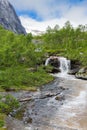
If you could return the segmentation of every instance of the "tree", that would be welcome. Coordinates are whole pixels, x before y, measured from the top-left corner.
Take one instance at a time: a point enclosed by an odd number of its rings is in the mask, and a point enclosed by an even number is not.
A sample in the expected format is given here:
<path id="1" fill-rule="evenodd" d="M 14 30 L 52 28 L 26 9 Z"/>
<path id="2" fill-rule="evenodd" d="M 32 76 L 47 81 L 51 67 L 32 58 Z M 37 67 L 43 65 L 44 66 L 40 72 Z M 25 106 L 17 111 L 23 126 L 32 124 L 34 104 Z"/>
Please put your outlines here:
<path id="1" fill-rule="evenodd" d="M 56 24 L 54 27 L 54 31 L 58 31 L 60 27 L 58 27 L 60 26 Z"/>
<path id="2" fill-rule="evenodd" d="M 64 28 L 68 30 L 72 29 L 72 25 L 71 25 L 70 21 L 67 21 L 64 26 Z"/>
<path id="3" fill-rule="evenodd" d="M 48 26 L 46 30 L 48 34 L 49 33 L 52 31 L 52 30 L 50 26 Z"/>
<path id="4" fill-rule="evenodd" d="M 30 43 L 31 42 L 33 37 L 32 34 L 33 33 L 29 33 L 26 35 L 26 39 L 27 43 Z"/>

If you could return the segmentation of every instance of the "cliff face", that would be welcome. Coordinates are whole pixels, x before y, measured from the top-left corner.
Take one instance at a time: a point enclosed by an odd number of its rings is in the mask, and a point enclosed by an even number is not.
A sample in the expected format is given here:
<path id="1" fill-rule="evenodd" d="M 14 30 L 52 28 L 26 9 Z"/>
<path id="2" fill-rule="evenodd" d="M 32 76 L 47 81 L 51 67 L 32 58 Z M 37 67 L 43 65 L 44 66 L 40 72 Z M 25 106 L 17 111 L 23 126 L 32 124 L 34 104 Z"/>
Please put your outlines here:
<path id="1" fill-rule="evenodd" d="M 0 25 L 2 25 L 5 29 L 10 30 L 18 34 L 26 34 L 26 32 L 23 26 L 22 26 L 20 21 L 13 7 L 8 1 L 9 0 L 0 0 Z"/>

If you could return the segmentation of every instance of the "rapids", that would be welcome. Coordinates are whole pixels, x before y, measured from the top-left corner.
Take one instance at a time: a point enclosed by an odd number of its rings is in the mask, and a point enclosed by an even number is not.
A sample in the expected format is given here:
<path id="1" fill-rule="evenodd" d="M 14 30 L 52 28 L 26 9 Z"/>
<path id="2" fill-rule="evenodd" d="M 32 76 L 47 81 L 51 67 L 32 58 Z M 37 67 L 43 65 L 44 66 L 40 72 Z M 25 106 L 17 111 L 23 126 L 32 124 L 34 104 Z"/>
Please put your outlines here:
<path id="1" fill-rule="evenodd" d="M 71 76 L 67 74 L 70 68 L 70 61 L 65 58 L 60 58 L 60 67 L 61 73 L 53 75 L 54 77 L 55 75 L 55 80 L 52 82 L 46 85 L 42 86 L 42 88 L 36 92 L 26 92 L 19 94 L 21 95 L 19 98 L 33 97 L 33 99 L 32 100 L 25 103 L 24 102 L 25 109 L 22 120 L 21 120 L 23 125 L 24 122 L 23 129 L 26 130 L 87 130 L 87 81 L 85 80 L 76 79 L 74 76 Z M 16 122 L 16 124 L 14 119 L 11 123 L 13 122 L 13 128 L 15 128 L 10 130 L 20 130 L 21 130 L 20 127 L 19 128 L 17 126 L 21 126 Z M 49 61 L 49 58 L 46 64 L 47 65 Z M 17 97 L 17 92 L 16 95 Z"/>

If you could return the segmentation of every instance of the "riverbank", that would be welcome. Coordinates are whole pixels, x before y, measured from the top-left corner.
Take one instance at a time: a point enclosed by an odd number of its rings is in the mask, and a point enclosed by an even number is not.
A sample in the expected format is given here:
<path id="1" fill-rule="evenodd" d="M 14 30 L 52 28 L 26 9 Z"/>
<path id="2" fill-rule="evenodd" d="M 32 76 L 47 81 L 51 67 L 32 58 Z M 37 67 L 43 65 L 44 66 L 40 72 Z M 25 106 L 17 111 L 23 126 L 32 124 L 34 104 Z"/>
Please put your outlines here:
<path id="1" fill-rule="evenodd" d="M 8 94 L 10 94 L 17 99 L 20 103 L 20 107 L 15 111 L 9 114 L 13 117 L 8 117 L 6 121 L 7 123 L 7 128 L 10 130 L 16 129 L 19 130 L 21 129 L 26 130 L 24 129 L 33 130 L 51 130 L 49 129 L 56 130 L 83 130 L 82 128 L 84 127 L 84 130 L 87 128 L 85 121 L 86 117 L 84 117 L 84 113 L 86 113 L 86 109 L 84 109 L 86 106 L 86 93 L 87 89 L 86 87 L 87 81 L 76 79 L 74 75 L 68 75 L 67 73 L 69 72 L 70 66 L 70 61 L 65 58 L 61 57 L 60 60 L 60 68 L 61 72 L 57 74 L 52 74 L 53 80 L 55 76 L 55 80 L 49 83 L 48 84 L 38 88 L 38 90 L 34 92 L 35 91 L 22 91 L 12 92 L 8 92 Z M 11 119 L 12 121 L 11 125 L 8 123 Z M 78 118 L 82 118 L 79 120 L 78 122 Z"/>
<path id="2" fill-rule="evenodd" d="M 23 121 L 25 125 L 24 124 L 25 129 L 30 130 L 52 130 L 87 130 L 87 126 L 86 122 L 87 118 L 87 106 L 86 102 L 87 98 L 87 81 L 76 79 L 69 79 L 61 77 L 62 78 L 56 78 L 54 82 L 45 86 L 44 86 L 37 92 L 32 94 L 27 92 L 27 93 L 21 95 L 22 98 L 25 98 L 31 95 L 32 95 L 33 99 L 33 100 L 25 102 L 24 103 L 24 111 L 23 116 L 21 119 L 22 123 Z M 17 122 L 16 122 L 16 126 L 19 126 Z M 20 128 L 16 130 L 20 130 Z M 12 127 L 15 128 L 15 126 Z M 13 120 L 14 121 L 15 123 L 15 120 Z"/>

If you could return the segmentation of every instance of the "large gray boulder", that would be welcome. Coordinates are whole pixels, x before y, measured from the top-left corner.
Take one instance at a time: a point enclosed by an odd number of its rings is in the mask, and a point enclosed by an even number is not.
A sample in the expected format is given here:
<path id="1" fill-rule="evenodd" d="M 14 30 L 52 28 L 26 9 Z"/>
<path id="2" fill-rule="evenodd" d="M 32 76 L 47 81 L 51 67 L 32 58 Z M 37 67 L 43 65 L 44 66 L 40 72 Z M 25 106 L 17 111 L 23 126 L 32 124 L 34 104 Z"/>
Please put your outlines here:
<path id="1" fill-rule="evenodd" d="M 0 25 L 2 25 L 5 29 L 10 30 L 18 34 L 26 34 L 26 32 L 23 26 L 22 26 L 20 21 L 13 7 L 8 1 L 9 0 L 0 0 Z"/>
<path id="2" fill-rule="evenodd" d="M 87 67 L 84 67 L 82 68 L 75 74 L 76 78 L 83 79 L 87 80 Z"/>

